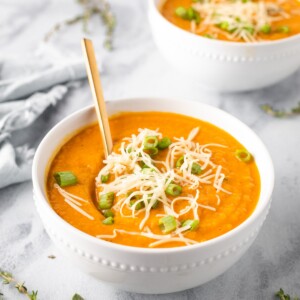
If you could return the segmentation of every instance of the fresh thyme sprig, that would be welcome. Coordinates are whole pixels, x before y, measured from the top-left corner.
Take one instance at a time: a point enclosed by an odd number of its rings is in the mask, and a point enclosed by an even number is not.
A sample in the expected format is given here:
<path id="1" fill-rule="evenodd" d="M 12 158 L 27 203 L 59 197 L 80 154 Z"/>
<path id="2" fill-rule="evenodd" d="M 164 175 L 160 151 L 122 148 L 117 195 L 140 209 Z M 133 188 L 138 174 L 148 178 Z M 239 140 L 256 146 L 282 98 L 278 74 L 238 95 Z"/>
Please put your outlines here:
<path id="1" fill-rule="evenodd" d="M 279 118 L 291 117 L 292 116 L 300 115 L 300 103 L 299 101 L 298 105 L 293 108 L 289 111 L 283 110 L 279 110 L 275 109 L 271 106 L 267 104 L 261 106 L 261 109 L 266 113 L 271 116 Z"/>
<path id="2" fill-rule="evenodd" d="M 4 271 L 0 270 L 0 277 L 2 278 L 3 282 L 3 284 L 14 284 L 16 289 L 20 292 L 18 293 L 24 294 L 28 299 L 33 300 L 37 300 L 37 295 L 38 291 L 33 291 L 30 293 L 29 294 L 28 290 L 24 284 L 24 281 L 23 283 L 16 281 L 11 273 Z"/>
<path id="3" fill-rule="evenodd" d="M 281 287 L 280 289 L 275 295 L 278 299 L 283 300 L 300 300 L 299 297 L 296 297 L 292 298 L 289 294 L 285 294 L 283 289 Z"/>
<path id="4" fill-rule="evenodd" d="M 70 26 L 77 23 L 82 22 L 83 30 L 84 32 L 88 32 L 88 24 L 92 16 L 97 15 L 95 16 L 100 16 L 101 19 L 106 28 L 106 35 L 104 43 L 104 47 L 109 50 L 113 50 L 113 35 L 116 24 L 116 20 L 111 10 L 111 8 L 107 0 L 76 0 L 83 8 L 83 13 L 61 22 L 54 25 L 52 29 L 45 35 L 44 40 L 46 42 L 48 42 L 52 36 L 63 28 L 63 27 Z"/>

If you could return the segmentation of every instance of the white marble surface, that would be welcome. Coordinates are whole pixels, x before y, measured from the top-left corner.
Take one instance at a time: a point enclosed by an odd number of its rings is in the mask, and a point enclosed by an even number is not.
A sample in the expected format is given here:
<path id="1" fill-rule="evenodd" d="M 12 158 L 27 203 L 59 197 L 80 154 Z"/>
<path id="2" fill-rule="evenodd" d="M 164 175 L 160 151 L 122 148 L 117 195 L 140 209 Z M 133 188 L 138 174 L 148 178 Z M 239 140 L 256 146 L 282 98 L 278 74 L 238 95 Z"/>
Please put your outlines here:
<path id="1" fill-rule="evenodd" d="M 94 20 L 91 30 L 93 39 L 98 42 L 96 48 L 103 61 L 103 85 L 107 99 L 116 99 L 121 97 L 146 96 L 172 97 L 204 102 L 221 108 L 231 113 L 253 128 L 266 144 L 274 160 L 276 172 L 276 183 L 271 211 L 262 231 L 252 247 L 238 263 L 223 275 L 207 284 L 184 292 L 166 295 L 141 295 L 119 291 L 84 274 L 68 263 L 57 251 L 48 237 L 33 205 L 31 182 L 16 185 L 0 190 L 0 268 L 12 271 L 17 278 L 25 281 L 29 289 L 39 289 L 39 299 L 70 299 L 76 291 L 88 300 L 101 299 L 141 300 L 168 299 L 273 299 L 274 292 L 282 287 L 294 294 L 300 295 L 300 201 L 299 197 L 300 141 L 299 137 L 300 117 L 288 119 L 274 119 L 261 112 L 259 105 L 263 103 L 271 103 L 277 107 L 290 107 L 300 101 L 300 72 L 274 86 L 257 91 L 234 94 L 221 94 L 204 91 L 198 86 L 190 82 L 167 64 L 154 45 L 146 16 L 146 0 L 113 0 L 113 7 L 118 19 L 118 25 L 115 36 L 115 50 L 111 53 L 106 53 L 101 47 L 102 31 L 99 20 Z M 36 50 L 44 34 L 53 23 L 78 13 L 79 9 L 75 1 L 69 0 L 0 0 L 0 55 L 22 55 Z M 86 82 L 82 82 L 80 86 L 72 91 L 57 107 L 51 108 L 30 128 L 17 133 L 13 138 L 15 144 L 28 143 L 34 147 L 49 129 L 60 120 L 75 110 L 91 103 L 91 96 Z M 80 25 L 70 29 L 65 29 L 52 40 L 65 54 L 76 53 L 80 54 L 80 39 L 82 35 Z M 16 289 L 0 286 L 7 299 L 25 299 L 16 293 Z M 57 258 L 52 260 L 47 257 L 52 254 Z"/>

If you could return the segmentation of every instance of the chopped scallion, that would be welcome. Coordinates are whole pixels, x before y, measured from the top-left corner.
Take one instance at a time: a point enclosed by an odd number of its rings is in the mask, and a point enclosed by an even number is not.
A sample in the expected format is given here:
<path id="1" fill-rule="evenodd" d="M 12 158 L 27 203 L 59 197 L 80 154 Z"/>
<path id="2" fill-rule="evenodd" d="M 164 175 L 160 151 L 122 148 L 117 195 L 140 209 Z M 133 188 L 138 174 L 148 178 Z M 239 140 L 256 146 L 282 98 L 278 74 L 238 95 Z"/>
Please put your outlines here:
<path id="1" fill-rule="evenodd" d="M 142 169 L 144 168 L 148 168 L 150 167 L 146 165 L 144 161 L 140 161 L 139 163 Z"/>
<path id="2" fill-rule="evenodd" d="M 135 207 L 135 210 L 139 210 L 145 207 L 144 203 L 142 202 L 138 202 Z M 135 206 L 133 205 L 137 202 L 134 200 L 130 200 L 130 207 Z"/>
<path id="3" fill-rule="evenodd" d="M 105 209 L 109 209 L 113 206 L 114 200 L 114 193 L 112 192 L 110 192 L 105 194 L 99 195 L 100 199 L 99 200 L 99 209 L 101 210 Z"/>
<path id="4" fill-rule="evenodd" d="M 114 217 L 114 212 L 113 211 L 109 209 L 104 209 L 106 210 L 102 210 L 101 213 L 102 213 L 104 217 L 108 218 L 109 217 Z"/>
<path id="5" fill-rule="evenodd" d="M 105 225 L 110 225 L 114 224 L 114 218 L 112 217 L 108 217 L 101 222 Z"/>
<path id="6" fill-rule="evenodd" d="M 268 24 L 264 24 L 266 25 L 263 25 L 260 29 L 261 32 L 265 34 L 267 34 L 271 33 L 271 26 Z"/>
<path id="7" fill-rule="evenodd" d="M 171 143 L 172 143 L 170 138 L 166 137 L 163 138 L 159 141 L 157 146 L 158 148 L 158 149 L 162 150 L 168 148 Z"/>
<path id="8" fill-rule="evenodd" d="M 194 174 L 199 175 L 202 171 L 202 169 L 200 165 L 196 163 L 193 163 L 192 166 L 191 173 Z"/>
<path id="9" fill-rule="evenodd" d="M 183 7 L 177 7 L 175 11 L 175 14 L 179 17 L 184 18 L 182 19 L 186 18 L 187 12 L 187 10 Z"/>
<path id="10" fill-rule="evenodd" d="M 196 11 L 191 7 L 187 8 L 187 9 L 183 7 L 177 7 L 175 11 L 175 14 L 179 17 L 185 20 L 189 20 L 190 21 L 194 20 L 197 23 L 201 22 L 200 21 L 200 16 L 198 12 Z"/>
<path id="11" fill-rule="evenodd" d="M 222 29 L 227 31 L 229 27 L 229 25 L 228 21 L 222 21 L 221 24 L 220 22 L 218 26 Z"/>
<path id="12" fill-rule="evenodd" d="M 158 207 L 159 203 L 159 202 L 157 199 L 152 206 L 152 207 L 150 208 L 155 209 Z"/>
<path id="13" fill-rule="evenodd" d="M 289 33 L 290 31 L 290 30 L 289 26 L 282 26 L 278 27 L 277 31 L 281 33 Z"/>
<path id="14" fill-rule="evenodd" d="M 254 33 L 255 30 L 253 26 L 246 26 L 242 28 L 247 31 L 251 34 L 255 34 Z"/>
<path id="15" fill-rule="evenodd" d="M 158 154 L 158 148 L 149 148 L 151 149 L 147 149 L 147 151 L 150 156 L 154 156 L 154 155 Z"/>
<path id="16" fill-rule="evenodd" d="M 58 185 L 62 187 L 74 185 L 78 182 L 77 177 L 70 171 L 61 171 L 63 172 L 58 172 L 54 173 L 54 177 Z"/>
<path id="17" fill-rule="evenodd" d="M 199 224 L 199 220 L 186 220 L 182 222 L 182 227 L 184 227 L 188 225 L 190 226 L 190 230 L 193 231 L 194 231 L 198 228 Z"/>
<path id="18" fill-rule="evenodd" d="M 162 217 L 159 221 L 158 223 L 160 228 L 162 232 L 166 234 L 171 232 L 175 230 L 176 228 L 176 221 L 174 217 L 169 215 L 168 216 Z"/>
<path id="19" fill-rule="evenodd" d="M 158 138 L 155 136 L 149 136 L 145 137 L 143 144 L 144 148 L 144 149 L 149 150 L 150 150 L 157 147 L 158 143 Z"/>
<path id="20" fill-rule="evenodd" d="M 243 162 L 248 162 L 252 159 L 252 155 L 245 149 L 238 149 L 240 150 L 236 150 L 235 154 L 236 158 Z"/>
<path id="21" fill-rule="evenodd" d="M 215 37 L 213 35 L 209 34 L 204 34 L 203 37 L 211 39 L 215 39 Z"/>
<path id="22" fill-rule="evenodd" d="M 182 192 L 182 187 L 176 184 L 169 184 L 166 189 L 166 194 L 173 196 L 177 196 L 181 194 Z"/>
<path id="23" fill-rule="evenodd" d="M 182 156 L 177 160 L 176 165 L 177 166 L 175 167 L 180 168 L 184 162 L 184 156 Z"/>
<path id="24" fill-rule="evenodd" d="M 110 174 L 106 174 L 108 175 L 101 175 L 101 181 L 102 183 L 106 183 L 109 179 Z"/>

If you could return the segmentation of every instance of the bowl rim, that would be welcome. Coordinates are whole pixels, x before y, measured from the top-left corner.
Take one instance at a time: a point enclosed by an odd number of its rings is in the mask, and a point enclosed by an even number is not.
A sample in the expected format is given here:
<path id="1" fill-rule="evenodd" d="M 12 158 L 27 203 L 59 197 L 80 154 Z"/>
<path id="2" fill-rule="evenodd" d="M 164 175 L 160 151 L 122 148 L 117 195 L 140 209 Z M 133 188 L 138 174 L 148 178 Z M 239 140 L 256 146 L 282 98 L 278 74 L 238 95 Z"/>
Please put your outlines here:
<path id="1" fill-rule="evenodd" d="M 96 238 L 76 228 L 69 223 L 57 214 L 49 203 L 48 197 L 43 195 L 43 187 L 39 184 L 38 179 L 39 161 L 44 153 L 42 151 L 45 146 L 44 146 L 59 127 L 61 127 L 64 123 L 76 118 L 94 109 L 94 105 L 89 105 L 74 112 L 64 118 L 49 130 L 40 143 L 37 149 L 33 160 L 32 171 L 32 179 L 35 202 L 40 201 L 43 206 L 59 224 L 69 230 L 73 231 L 77 236 L 97 245 L 102 246 L 109 247 L 117 251 L 125 251 L 129 253 L 136 253 L 148 255 L 153 254 L 182 253 L 191 250 L 196 250 L 200 248 L 206 248 L 214 245 L 236 235 L 250 225 L 254 223 L 271 201 L 271 198 L 274 187 L 275 176 L 274 171 L 274 166 L 270 155 L 264 144 L 255 132 L 249 127 L 237 118 L 230 114 L 214 106 L 199 102 L 185 100 L 160 98 L 156 97 L 132 97 L 106 101 L 108 103 L 112 103 L 138 101 L 144 101 L 157 100 L 167 102 L 178 103 L 182 104 L 187 103 L 199 105 L 203 109 L 207 108 L 218 112 L 224 115 L 224 117 L 229 117 L 235 121 L 240 126 L 238 127 L 252 133 L 256 140 L 256 144 L 260 144 L 267 158 L 267 162 L 270 168 L 269 185 L 265 194 L 265 199 L 259 207 L 257 205 L 249 217 L 236 227 L 225 233 L 212 239 L 192 245 L 168 248 L 147 248 L 123 245 Z M 72 137 L 74 133 L 78 132 L 79 128 L 76 129 L 68 133 L 64 137 Z M 45 181 L 46 171 L 44 168 L 43 173 L 43 183 L 45 189 Z"/>
<path id="2" fill-rule="evenodd" d="M 270 47 L 300 40 L 300 33 L 284 38 L 275 40 L 267 41 L 255 42 L 247 43 L 242 42 L 228 41 L 213 39 L 209 39 L 193 33 L 183 29 L 177 26 L 165 18 L 160 12 L 158 7 L 155 3 L 157 0 L 149 0 L 149 8 L 153 10 L 157 17 L 171 30 L 176 31 L 180 34 L 183 34 L 195 41 L 199 39 L 208 43 L 213 43 L 210 45 L 221 45 L 231 47 L 240 48 L 247 47 L 245 48 L 252 47 Z M 162 2 L 167 0 L 158 0 L 158 1 Z"/>

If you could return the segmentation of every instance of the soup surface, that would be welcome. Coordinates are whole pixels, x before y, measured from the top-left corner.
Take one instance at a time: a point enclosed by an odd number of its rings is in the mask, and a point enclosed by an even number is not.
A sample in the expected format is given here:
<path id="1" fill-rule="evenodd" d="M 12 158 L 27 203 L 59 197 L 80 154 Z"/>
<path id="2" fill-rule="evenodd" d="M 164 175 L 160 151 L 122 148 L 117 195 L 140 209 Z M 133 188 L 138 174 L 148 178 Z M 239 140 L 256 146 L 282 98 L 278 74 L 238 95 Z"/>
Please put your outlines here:
<path id="1" fill-rule="evenodd" d="M 300 1 L 296 0 L 263 0 L 259 1 L 253 0 L 167 0 L 162 2 L 161 11 L 163 16 L 172 23 L 183 29 L 208 38 L 230 41 L 247 42 L 264 41 L 268 41 L 280 39 L 295 35 L 300 33 Z"/>
<path id="2" fill-rule="evenodd" d="M 100 132 L 96 124 L 83 129 L 69 140 L 60 148 L 50 164 L 47 180 L 48 198 L 53 208 L 59 216 L 78 229 L 98 238 L 121 244 L 140 247 L 172 247 L 188 245 L 208 240 L 226 233 L 246 220 L 253 211 L 258 201 L 260 190 L 260 178 L 254 159 L 236 139 L 221 129 L 209 123 L 179 114 L 156 112 L 125 112 L 109 118 L 114 144 L 114 153 L 104 161 Z M 78 179 L 73 181 L 72 176 L 57 178 L 64 171 L 71 171 Z"/>

